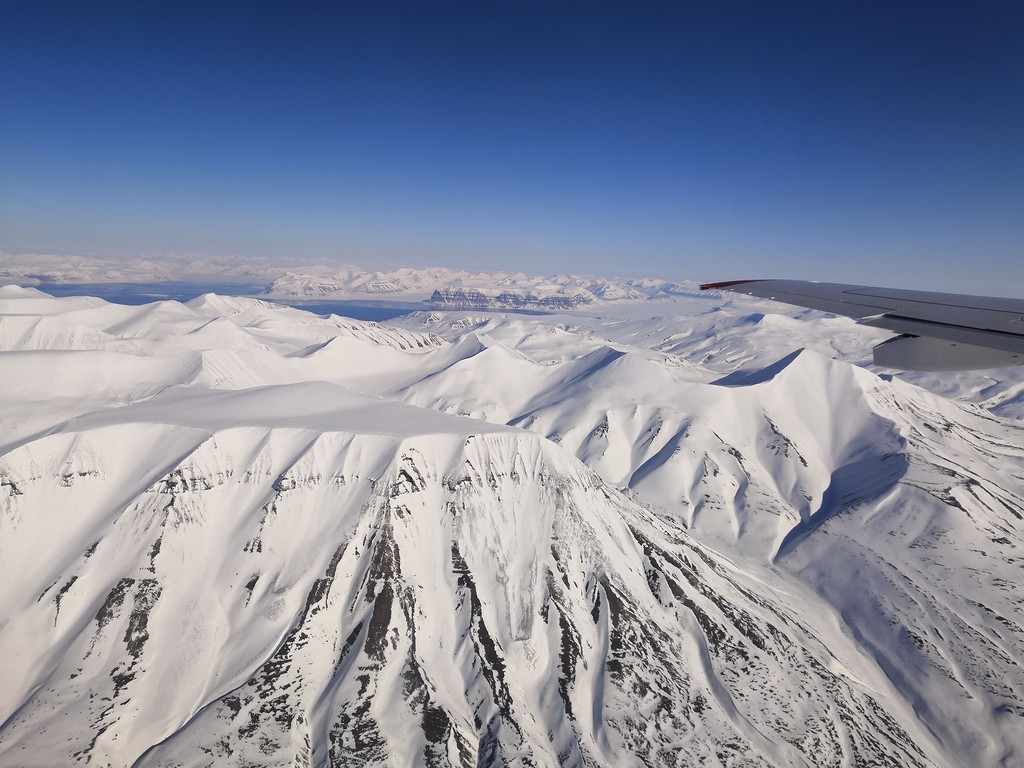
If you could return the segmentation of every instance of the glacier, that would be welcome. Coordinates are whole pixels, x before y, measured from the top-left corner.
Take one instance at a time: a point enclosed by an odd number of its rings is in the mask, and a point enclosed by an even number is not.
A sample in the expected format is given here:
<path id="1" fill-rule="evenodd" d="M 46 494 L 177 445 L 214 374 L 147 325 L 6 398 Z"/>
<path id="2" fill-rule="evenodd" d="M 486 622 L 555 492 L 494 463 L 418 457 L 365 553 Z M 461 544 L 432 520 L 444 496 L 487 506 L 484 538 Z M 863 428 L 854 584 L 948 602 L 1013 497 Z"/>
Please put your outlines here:
<path id="1" fill-rule="evenodd" d="M 1013 417 L 1019 391 L 1013 371 L 993 382 L 889 377 L 863 367 L 872 331 L 838 318 L 773 315 L 760 304 L 681 297 L 674 303 L 534 316 L 431 311 L 381 325 L 309 313 L 253 299 L 214 296 L 132 307 L 8 286 L 0 293 L 0 764 L 19 766 L 387 765 L 391 766 L 902 765 L 1018 765 L 1024 763 L 1024 615 L 1019 597 L 1024 511 L 1024 424 Z"/>

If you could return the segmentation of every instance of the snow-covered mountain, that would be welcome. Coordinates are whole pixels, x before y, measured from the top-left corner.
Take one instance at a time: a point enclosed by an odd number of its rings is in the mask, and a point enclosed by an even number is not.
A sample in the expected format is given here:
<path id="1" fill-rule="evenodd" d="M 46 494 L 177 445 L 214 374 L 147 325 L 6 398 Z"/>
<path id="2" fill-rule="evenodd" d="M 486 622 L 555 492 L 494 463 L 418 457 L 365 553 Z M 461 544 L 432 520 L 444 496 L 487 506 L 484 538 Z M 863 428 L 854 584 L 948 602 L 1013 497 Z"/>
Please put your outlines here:
<path id="1" fill-rule="evenodd" d="M 561 274 L 545 276 L 503 272 L 475 272 L 438 268 L 404 268 L 382 271 L 347 265 L 309 268 L 301 271 L 291 271 L 279 277 L 264 291 L 264 295 L 278 297 L 327 298 L 399 298 L 409 300 L 424 300 L 436 307 L 462 309 L 536 307 L 548 309 L 570 309 L 593 302 L 630 302 L 667 299 L 696 292 L 697 283 L 679 283 L 663 280 L 617 280 Z"/>
<path id="2" fill-rule="evenodd" d="M 571 310 L 594 302 L 594 294 L 589 292 L 577 293 L 561 290 L 554 294 L 545 296 L 536 296 L 531 293 L 522 294 L 513 292 L 504 292 L 496 294 L 487 294 L 476 289 L 452 288 L 434 290 L 427 303 L 431 307 L 437 309 L 513 309 L 532 308 L 550 310 Z"/>
<path id="3" fill-rule="evenodd" d="M 730 308 L 706 303 L 686 322 L 627 313 L 537 317 L 424 313 L 384 326 L 217 295 L 131 307 L 10 287 L 0 289 L 0 711 L 0 765 L 191 765 L 1012 765 L 1024 759 L 1024 614 L 1018 597 L 1024 509 L 1024 428 L 1018 423 L 812 351 L 855 359 L 864 328 L 840 324 L 824 333 L 802 320 L 729 322 Z"/>
<path id="4" fill-rule="evenodd" d="M 798 348 L 864 367 L 887 377 L 895 377 L 957 401 L 976 404 L 1000 416 L 1024 419 L 1024 366 L 992 370 L 935 373 L 921 372 L 897 372 L 872 366 L 871 347 L 891 337 L 891 333 L 858 324 L 850 318 L 796 308 L 764 300 L 704 293 L 676 295 L 670 302 L 599 305 L 580 311 L 544 317 L 511 316 L 478 312 L 416 312 L 395 320 L 390 324 L 432 333 L 454 341 L 471 332 L 522 352 L 539 361 L 562 360 L 607 346 L 655 356 L 669 363 L 690 362 L 711 376 L 766 368 Z"/>

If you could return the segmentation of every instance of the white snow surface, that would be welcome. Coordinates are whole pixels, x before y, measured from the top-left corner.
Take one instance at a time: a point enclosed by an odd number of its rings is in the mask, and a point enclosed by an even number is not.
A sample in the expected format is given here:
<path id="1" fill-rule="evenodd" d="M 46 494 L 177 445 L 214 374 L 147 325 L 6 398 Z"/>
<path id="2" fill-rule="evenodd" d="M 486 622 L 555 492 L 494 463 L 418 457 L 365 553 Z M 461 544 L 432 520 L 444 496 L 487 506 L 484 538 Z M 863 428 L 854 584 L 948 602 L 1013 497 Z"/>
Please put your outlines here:
<path id="1" fill-rule="evenodd" d="M 921 379 L 936 393 L 861 366 L 878 332 L 817 313 L 775 314 L 747 301 L 684 297 L 670 304 L 545 316 L 419 313 L 383 326 L 219 295 L 132 307 L 0 287 L 0 740 L 0 765 L 281 766 L 1024 765 L 1024 611 L 1018 594 L 1024 559 L 1024 425 L 1008 417 L 1021 396 L 1016 371 Z"/>

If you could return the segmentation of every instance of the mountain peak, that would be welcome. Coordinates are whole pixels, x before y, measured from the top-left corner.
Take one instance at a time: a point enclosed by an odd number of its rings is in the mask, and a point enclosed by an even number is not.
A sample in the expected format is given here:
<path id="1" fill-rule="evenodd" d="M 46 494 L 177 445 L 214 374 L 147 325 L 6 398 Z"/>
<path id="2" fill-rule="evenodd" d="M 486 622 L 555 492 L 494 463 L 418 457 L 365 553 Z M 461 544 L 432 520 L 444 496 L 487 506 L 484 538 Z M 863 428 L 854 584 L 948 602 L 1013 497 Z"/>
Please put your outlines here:
<path id="1" fill-rule="evenodd" d="M 446 314 L 380 325 L 207 296 L 190 306 L 168 301 L 139 307 L 31 295 L 0 299 L 3 374 L 0 378 L 0 574 L 9 588 L 0 593 L 0 762 L 20 764 L 282 764 L 563 765 L 762 764 L 997 765 L 1013 757 L 1019 727 L 1009 713 L 1024 700 L 1024 619 L 1017 593 L 1024 468 L 1021 426 L 819 354 L 821 339 L 790 355 L 791 342 L 820 331 L 780 332 L 759 320 L 756 355 L 730 338 L 748 325 L 700 304 L 684 322 L 659 308 L 659 316 Z"/>

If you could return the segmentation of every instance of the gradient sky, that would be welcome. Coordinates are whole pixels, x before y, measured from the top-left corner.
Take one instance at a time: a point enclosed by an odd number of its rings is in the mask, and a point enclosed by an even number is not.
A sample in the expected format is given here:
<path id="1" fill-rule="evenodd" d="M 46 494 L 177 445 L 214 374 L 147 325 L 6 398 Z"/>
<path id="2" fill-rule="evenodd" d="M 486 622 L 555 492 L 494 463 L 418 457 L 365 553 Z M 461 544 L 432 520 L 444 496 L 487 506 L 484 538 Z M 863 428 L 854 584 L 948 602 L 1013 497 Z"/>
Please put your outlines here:
<path id="1" fill-rule="evenodd" d="M 0 249 L 10 252 L 223 254 L 686 278 L 789 277 L 1024 295 L 1024 2 L 593 3 L 398 3 L 60 2 L 8 0 L 0 5 Z"/>

